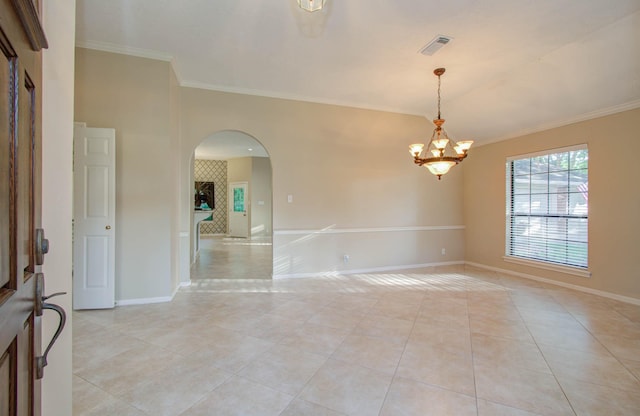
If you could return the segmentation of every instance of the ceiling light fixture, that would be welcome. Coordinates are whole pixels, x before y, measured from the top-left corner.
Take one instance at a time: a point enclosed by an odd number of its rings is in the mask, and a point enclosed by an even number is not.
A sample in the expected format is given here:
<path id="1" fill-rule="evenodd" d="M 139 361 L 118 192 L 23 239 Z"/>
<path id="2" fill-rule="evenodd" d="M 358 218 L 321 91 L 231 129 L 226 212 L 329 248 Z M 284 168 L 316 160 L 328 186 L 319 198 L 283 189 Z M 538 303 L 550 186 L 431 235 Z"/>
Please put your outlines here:
<path id="1" fill-rule="evenodd" d="M 312 12 L 320 10 L 324 7 L 326 0 L 297 0 L 299 7 L 307 11 Z"/>
<path id="2" fill-rule="evenodd" d="M 456 142 L 450 139 L 442 126 L 446 120 L 441 118 L 440 105 L 441 98 L 440 96 L 441 76 L 445 73 L 445 68 L 436 68 L 433 73 L 438 77 L 438 118 L 432 121 L 436 127 L 426 148 L 427 154 L 433 155 L 422 159 L 421 155 L 425 146 L 424 144 L 413 144 L 409 146 L 410 152 L 414 158 L 414 163 L 420 166 L 424 166 L 440 180 L 442 175 L 446 174 L 450 168 L 463 161 L 467 156 L 467 152 L 473 143 L 473 140 L 468 140 Z"/>

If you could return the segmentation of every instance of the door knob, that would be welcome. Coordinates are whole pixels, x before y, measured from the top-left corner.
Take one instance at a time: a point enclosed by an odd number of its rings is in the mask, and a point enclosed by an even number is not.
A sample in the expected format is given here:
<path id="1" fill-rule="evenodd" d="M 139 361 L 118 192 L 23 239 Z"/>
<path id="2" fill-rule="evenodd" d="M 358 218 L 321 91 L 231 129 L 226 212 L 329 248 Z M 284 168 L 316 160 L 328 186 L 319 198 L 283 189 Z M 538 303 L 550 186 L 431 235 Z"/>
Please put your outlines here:
<path id="1" fill-rule="evenodd" d="M 108 224 L 105 228 L 106 230 L 110 230 L 111 228 L 110 224 L 109 226 Z"/>

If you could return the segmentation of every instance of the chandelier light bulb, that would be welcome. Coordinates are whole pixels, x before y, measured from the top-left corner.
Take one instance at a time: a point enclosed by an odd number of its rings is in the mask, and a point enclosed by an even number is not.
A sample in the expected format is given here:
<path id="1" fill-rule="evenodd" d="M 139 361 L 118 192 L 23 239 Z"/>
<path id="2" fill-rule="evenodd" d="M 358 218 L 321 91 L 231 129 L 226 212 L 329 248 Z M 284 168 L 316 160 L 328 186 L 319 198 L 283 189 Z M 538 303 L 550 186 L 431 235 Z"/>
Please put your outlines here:
<path id="1" fill-rule="evenodd" d="M 438 161 L 434 162 L 430 162 L 425 165 L 430 172 L 435 175 L 439 177 L 447 173 L 450 169 L 452 167 L 456 164 L 456 162 L 450 161 Z"/>
<path id="2" fill-rule="evenodd" d="M 442 139 L 437 139 L 432 141 L 433 145 L 438 149 L 440 150 L 445 149 L 447 145 L 449 142 L 449 140 L 445 138 L 440 138 Z"/>
<path id="3" fill-rule="evenodd" d="M 320 10 L 324 7 L 326 0 L 297 0 L 299 7 L 307 11 L 312 12 Z"/>
<path id="4" fill-rule="evenodd" d="M 424 146 L 424 144 L 419 144 L 413 144 L 409 146 L 411 155 L 414 156 L 418 156 L 422 153 Z"/>

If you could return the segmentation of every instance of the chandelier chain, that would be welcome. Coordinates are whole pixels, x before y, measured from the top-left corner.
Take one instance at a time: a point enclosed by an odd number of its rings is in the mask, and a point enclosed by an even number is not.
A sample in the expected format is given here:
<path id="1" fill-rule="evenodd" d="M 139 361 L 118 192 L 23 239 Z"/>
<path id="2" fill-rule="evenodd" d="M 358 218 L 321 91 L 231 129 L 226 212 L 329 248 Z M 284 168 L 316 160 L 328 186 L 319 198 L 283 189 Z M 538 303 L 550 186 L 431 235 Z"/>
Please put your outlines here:
<path id="1" fill-rule="evenodd" d="M 438 75 L 438 93 L 437 91 L 438 99 L 438 119 L 441 119 L 440 103 L 441 99 L 441 77 L 442 76 Z"/>

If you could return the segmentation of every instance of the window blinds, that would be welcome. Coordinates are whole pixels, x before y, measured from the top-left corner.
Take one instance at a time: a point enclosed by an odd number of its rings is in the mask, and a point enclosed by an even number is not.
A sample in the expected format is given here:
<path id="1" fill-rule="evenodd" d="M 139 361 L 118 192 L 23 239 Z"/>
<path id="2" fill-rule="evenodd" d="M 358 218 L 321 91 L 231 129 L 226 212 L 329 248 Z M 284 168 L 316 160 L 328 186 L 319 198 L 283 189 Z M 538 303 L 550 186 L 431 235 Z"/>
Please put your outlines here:
<path id="1" fill-rule="evenodd" d="M 588 150 L 585 144 L 578 146 L 511 158 L 507 159 L 507 234 L 506 255 L 583 268 L 588 267 Z"/>

